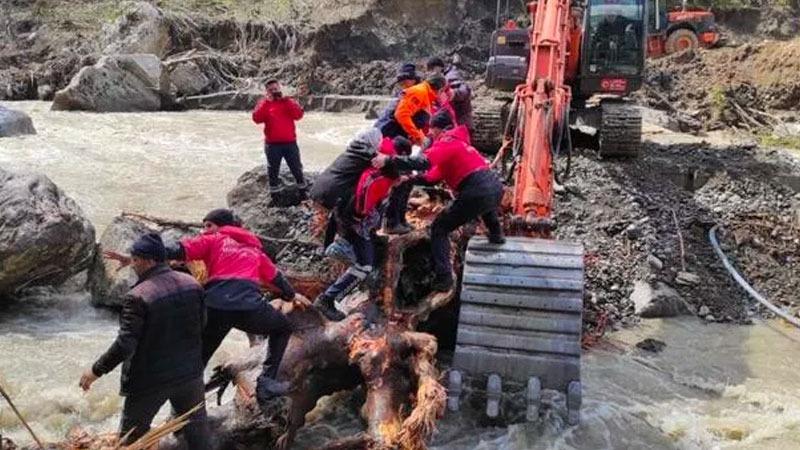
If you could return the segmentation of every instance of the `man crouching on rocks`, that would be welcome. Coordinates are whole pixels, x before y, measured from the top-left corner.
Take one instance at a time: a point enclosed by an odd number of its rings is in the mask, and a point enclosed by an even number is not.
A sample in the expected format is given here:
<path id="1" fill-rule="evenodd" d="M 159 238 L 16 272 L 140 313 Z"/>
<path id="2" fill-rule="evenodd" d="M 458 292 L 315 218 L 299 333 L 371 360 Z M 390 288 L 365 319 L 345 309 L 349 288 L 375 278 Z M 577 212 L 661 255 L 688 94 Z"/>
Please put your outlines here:
<path id="1" fill-rule="evenodd" d="M 120 426 L 120 436 L 127 436 L 121 444 L 130 444 L 147 433 L 154 417 L 167 400 L 177 415 L 182 415 L 198 405 L 202 405 L 191 417 L 183 433 L 190 449 L 208 450 L 210 439 L 204 402 L 202 346 L 202 332 L 205 313 L 202 288 L 192 276 L 174 271 L 165 264 L 166 250 L 159 234 L 151 233 L 141 237 L 132 245 L 130 262 L 139 280 L 125 297 L 121 314 L 119 335 L 109 349 L 82 376 L 79 385 L 86 392 L 96 380 L 122 363 L 121 394 L 125 397 Z"/>

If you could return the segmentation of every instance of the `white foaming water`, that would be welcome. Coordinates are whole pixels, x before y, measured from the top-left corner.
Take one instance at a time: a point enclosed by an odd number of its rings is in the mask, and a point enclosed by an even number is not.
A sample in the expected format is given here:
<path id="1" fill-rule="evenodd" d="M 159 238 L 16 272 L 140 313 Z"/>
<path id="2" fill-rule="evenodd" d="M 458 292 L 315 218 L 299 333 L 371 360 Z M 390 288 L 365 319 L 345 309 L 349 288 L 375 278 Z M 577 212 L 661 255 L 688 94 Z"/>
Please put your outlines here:
<path id="1" fill-rule="evenodd" d="M 502 428 L 486 428 L 479 425 L 481 412 L 464 404 L 464 410 L 457 414 L 447 413 L 432 447 L 437 450 L 484 449 L 773 449 L 787 450 L 800 448 L 800 356 L 800 332 L 776 323 L 759 323 L 753 326 L 708 325 L 694 318 L 645 321 L 636 328 L 616 333 L 598 348 L 585 354 L 583 360 L 584 399 L 581 424 L 574 427 L 564 427 L 563 395 L 543 402 L 543 414 L 538 422 Z M 636 343 L 648 337 L 664 341 L 668 345 L 662 353 L 650 354 L 634 348 Z"/>
<path id="2" fill-rule="evenodd" d="M 692 318 L 646 322 L 634 329 L 613 334 L 605 345 L 583 356 L 584 402 L 581 426 L 564 428 L 562 398 L 549 392 L 542 419 L 535 423 L 494 429 L 481 424 L 479 411 L 467 408 L 460 414 L 447 414 L 433 443 L 434 449 L 707 449 L 800 449 L 800 358 L 798 352 L 799 333 L 774 324 L 745 327 L 707 325 Z M 209 112 L 110 114 L 50 112 L 48 103 L 28 102 L 3 104 L 30 113 L 39 132 L 37 136 L 0 139 L 0 166 L 44 172 L 77 201 L 100 230 L 121 210 L 131 210 L 192 221 L 209 209 L 225 203 L 225 194 L 242 172 L 264 162 L 260 132 L 243 112 Z M 87 296 L 43 294 L 0 308 L 0 379 L 42 438 L 55 441 L 76 423 L 100 431 L 116 430 L 120 405 L 118 370 L 99 380 L 90 393 L 84 395 L 76 385 L 81 374 L 111 343 L 118 327 L 114 313 L 90 308 Z M 355 115 L 308 114 L 299 127 L 300 146 L 307 169 L 320 169 L 342 150 L 352 136 L 370 122 Z M 317 416 L 299 434 L 297 448 L 319 448 L 320 435 L 347 435 L 362 428 L 357 412 L 333 407 L 334 412 Z M 19 442 L 31 442 L 8 407 L 0 400 L 0 433 Z M 246 337 L 234 331 L 209 365 L 246 346 Z M 663 352 L 654 356 L 637 350 L 632 345 L 650 336 L 668 344 Z"/>
<path id="3" fill-rule="evenodd" d="M 0 167 L 43 172 L 77 201 L 100 231 L 121 211 L 141 212 L 183 220 L 198 220 L 205 211 L 226 205 L 226 195 L 241 174 L 265 162 L 262 128 L 252 123 L 248 112 L 204 111 L 140 113 L 114 113 L 52 112 L 47 102 L 5 102 L 1 105 L 27 112 L 33 119 L 38 135 L 0 140 Z M 362 115 L 318 113 L 310 112 L 298 124 L 298 141 L 306 170 L 319 171 L 344 149 L 351 137 L 360 129 L 370 124 Z"/>
<path id="4" fill-rule="evenodd" d="M 210 209 L 226 205 L 225 196 L 243 172 L 265 162 L 262 130 L 253 124 L 247 112 L 112 113 L 50 112 L 48 102 L 4 102 L 3 106 L 27 112 L 32 117 L 38 135 L 0 139 L 0 168 L 43 172 L 76 200 L 98 229 L 98 236 L 114 216 L 125 210 L 184 220 L 196 220 Z M 45 440 L 61 439 L 71 426 L 78 424 L 101 431 L 115 431 L 121 404 L 118 370 L 100 379 L 87 395 L 76 386 L 80 375 L 113 341 L 118 327 L 114 313 L 90 308 L 87 296 L 42 294 L 5 307 L 0 312 L 0 383 L 8 389 L 25 416 Z M 298 124 L 298 138 L 306 170 L 321 170 L 341 151 L 354 133 L 370 123 L 358 115 L 309 113 Z M 0 435 L 11 437 L 18 442 L 29 442 L 29 438 L 8 406 L 0 400 Z M 232 332 L 209 366 L 247 343 L 243 333 Z"/>

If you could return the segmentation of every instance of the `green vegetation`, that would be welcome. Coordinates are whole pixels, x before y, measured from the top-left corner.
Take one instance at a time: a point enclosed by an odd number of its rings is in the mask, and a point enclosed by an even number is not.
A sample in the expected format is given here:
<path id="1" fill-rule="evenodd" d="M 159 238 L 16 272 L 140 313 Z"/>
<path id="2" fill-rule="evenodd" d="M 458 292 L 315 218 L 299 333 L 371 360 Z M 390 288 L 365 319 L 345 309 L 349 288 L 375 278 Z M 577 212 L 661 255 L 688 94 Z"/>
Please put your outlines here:
<path id="1" fill-rule="evenodd" d="M 36 0 L 32 6 L 33 16 L 47 23 L 66 28 L 75 28 L 90 31 L 99 31 L 104 23 L 112 22 L 122 15 L 126 6 L 125 2 L 106 0 L 79 2 L 66 2 L 55 0 Z"/>
<path id="2" fill-rule="evenodd" d="M 726 99 L 725 90 L 722 86 L 716 85 L 711 88 L 709 92 L 709 96 L 711 107 L 713 112 L 716 117 L 720 117 L 728 105 Z"/>
<path id="3" fill-rule="evenodd" d="M 770 132 L 765 132 L 758 135 L 758 139 L 761 146 L 768 147 L 775 147 L 793 150 L 800 151 L 800 136 L 777 136 Z"/>
<path id="4" fill-rule="evenodd" d="M 286 21 L 292 19 L 296 16 L 297 0 L 263 0 L 259 1 L 249 0 L 158 0 L 157 5 L 165 10 L 193 15 L 200 14 L 215 18 L 231 18 L 239 20 L 265 20 Z"/>

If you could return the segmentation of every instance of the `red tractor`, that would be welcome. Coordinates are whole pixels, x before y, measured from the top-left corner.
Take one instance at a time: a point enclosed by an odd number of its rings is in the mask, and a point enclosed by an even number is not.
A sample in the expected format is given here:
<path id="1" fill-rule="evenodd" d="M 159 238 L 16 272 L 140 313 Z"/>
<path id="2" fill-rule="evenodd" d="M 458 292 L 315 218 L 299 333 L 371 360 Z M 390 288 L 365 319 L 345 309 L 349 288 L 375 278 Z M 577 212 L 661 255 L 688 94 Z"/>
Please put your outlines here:
<path id="1" fill-rule="evenodd" d="M 713 13 L 705 9 L 687 7 L 684 0 L 681 8 L 674 11 L 667 12 L 666 0 L 648 0 L 649 12 L 649 25 L 647 57 L 658 57 L 687 49 L 700 47 L 709 48 L 719 43 L 721 36 L 718 30 Z"/>

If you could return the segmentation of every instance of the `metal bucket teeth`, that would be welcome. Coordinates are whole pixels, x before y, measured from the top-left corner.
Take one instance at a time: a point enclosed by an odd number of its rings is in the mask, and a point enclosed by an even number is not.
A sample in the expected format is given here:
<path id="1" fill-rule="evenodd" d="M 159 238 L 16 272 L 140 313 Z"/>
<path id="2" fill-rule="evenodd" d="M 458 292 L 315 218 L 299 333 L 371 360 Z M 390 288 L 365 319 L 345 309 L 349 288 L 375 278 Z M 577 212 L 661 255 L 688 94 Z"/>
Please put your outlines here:
<path id="1" fill-rule="evenodd" d="M 571 382 L 580 380 L 580 366 L 583 286 L 584 282 L 583 248 L 580 244 L 540 239 L 512 237 L 503 245 L 490 244 L 484 236 L 470 239 L 465 259 L 461 297 L 461 307 L 453 368 L 475 375 L 494 373 L 504 377 L 526 383 L 530 377 L 539 377 L 542 388 L 555 389 L 565 392 Z"/>

